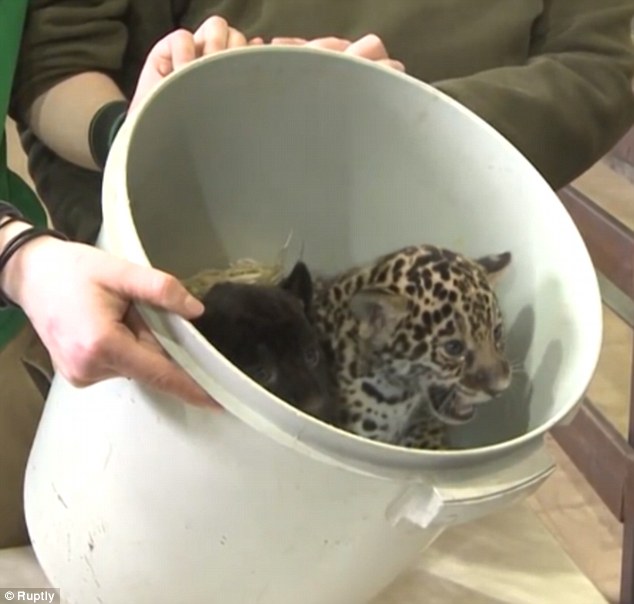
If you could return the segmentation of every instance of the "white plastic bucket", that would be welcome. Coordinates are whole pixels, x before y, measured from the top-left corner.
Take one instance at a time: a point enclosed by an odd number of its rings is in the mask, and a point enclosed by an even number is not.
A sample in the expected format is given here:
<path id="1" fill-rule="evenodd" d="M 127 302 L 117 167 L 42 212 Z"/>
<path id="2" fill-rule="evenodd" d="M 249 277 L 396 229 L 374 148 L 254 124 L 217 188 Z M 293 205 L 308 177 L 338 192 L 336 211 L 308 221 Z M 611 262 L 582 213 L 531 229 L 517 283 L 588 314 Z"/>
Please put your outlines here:
<path id="1" fill-rule="evenodd" d="M 474 255 L 512 250 L 514 264 L 498 290 L 509 330 L 509 356 L 524 361 L 529 379 L 518 379 L 507 396 L 483 409 L 473 424 L 453 433 L 454 442 L 469 448 L 445 452 L 413 451 L 371 442 L 334 429 L 296 411 L 255 384 L 220 356 L 186 320 L 143 307 L 141 311 L 168 350 L 228 411 L 219 415 L 193 408 L 120 378 L 80 391 L 56 376 L 29 462 L 25 497 L 28 523 L 37 556 L 53 585 L 59 586 L 69 604 L 362 604 L 393 580 L 445 527 L 491 513 L 524 497 L 544 480 L 553 467 L 542 446 L 545 431 L 572 416 L 595 368 L 601 339 L 600 298 L 593 268 L 579 234 L 552 191 L 526 160 L 492 128 L 450 99 L 412 78 L 343 55 L 298 48 L 259 48 L 229 52 L 199 61 L 167 79 L 120 131 L 106 168 L 101 246 L 118 255 L 186 277 L 200 269 L 246 256 L 271 260 L 291 230 L 312 270 L 333 272 L 408 244 L 431 242 Z"/>

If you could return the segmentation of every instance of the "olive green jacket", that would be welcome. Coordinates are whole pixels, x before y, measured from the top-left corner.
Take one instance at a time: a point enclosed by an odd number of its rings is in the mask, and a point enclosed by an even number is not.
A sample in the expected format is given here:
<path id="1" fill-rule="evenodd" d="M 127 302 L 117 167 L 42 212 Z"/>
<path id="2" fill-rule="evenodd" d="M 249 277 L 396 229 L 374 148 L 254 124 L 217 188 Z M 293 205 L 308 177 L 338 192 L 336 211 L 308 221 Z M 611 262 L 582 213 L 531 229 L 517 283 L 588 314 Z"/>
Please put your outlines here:
<path id="1" fill-rule="evenodd" d="M 32 0 L 13 106 L 18 118 L 39 94 L 64 77 L 86 70 L 99 70 L 111 74 L 126 94 L 131 95 L 143 60 L 153 43 L 177 26 L 195 28 L 209 15 L 220 14 L 249 36 L 300 36 L 308 38 L 333 34 L 353 39 L 371 31 L 382 37 L 392 57 L 402 61 L 411 75 L 433 84 L 474 111 L 500 131 L 532 161 L 554 188 L 559 188 L 587 169 L 623 135 L 634 120 L 634 102 L 631 86 L 634 62 L 630 23 L 634 14 L 634 0 L 100 0 L 86 1 Z M 44 180 L 34 175 L 39 186 Z"/>
<path id="2" fill-rule="evenodd" d="M 8 169 L 7 162 L 6 137 L 4 131 L 12 81 L 15 69 L 27 2 L 18 0 L 0 0 L 0 127 L 0 195 L 0 199 L 9 202 L 20 210 L 26 216 L 36 222 L 43 223 L 46 218 L 38 201 L 32 192 L 22 180 Z M 4 346 L 18 331 L 25 322 L 25 317 L 21 312 L 15 309 L 0 310 L 0 349 Z"/>

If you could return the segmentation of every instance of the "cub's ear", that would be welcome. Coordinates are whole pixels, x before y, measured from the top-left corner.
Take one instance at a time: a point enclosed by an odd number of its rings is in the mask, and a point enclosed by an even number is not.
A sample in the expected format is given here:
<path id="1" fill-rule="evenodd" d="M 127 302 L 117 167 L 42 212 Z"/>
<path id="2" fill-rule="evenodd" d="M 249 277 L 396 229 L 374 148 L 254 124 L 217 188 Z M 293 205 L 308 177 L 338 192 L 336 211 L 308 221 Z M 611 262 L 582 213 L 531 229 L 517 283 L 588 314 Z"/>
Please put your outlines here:
<path id="1" fill-rule="evenodd" d="M 373 344 L 377 346 L 389 342 L 397 325 L 408 313 L 408 300 L 404 297 L 389 290 L 377 288 L 362 289 L 351 297 L 349 304 L 350 309 L 353 315 L 360 323 L 360 337 L 367 340 L 372 340 Z"/>
<path id="2" fill-rule="evenodd" d="M 305 311 L 308 312 L 311 306 L 313 293 L 313 281 L 309 270 L 304 262 L 298 261 L 293 268 L 288 276 L 280 282 L 279 287 L 289 292 L 299 299 L 302 303 Z"/>
<path id="3" fill-rule="evenodd" d="M 478 258 L 476 261 L 486 272 L 490 283 L 495 284 L 506 271 L 512 260 L 512 256 L 510 252 L 505 252 L 500 254 L 492 254 Z"/>

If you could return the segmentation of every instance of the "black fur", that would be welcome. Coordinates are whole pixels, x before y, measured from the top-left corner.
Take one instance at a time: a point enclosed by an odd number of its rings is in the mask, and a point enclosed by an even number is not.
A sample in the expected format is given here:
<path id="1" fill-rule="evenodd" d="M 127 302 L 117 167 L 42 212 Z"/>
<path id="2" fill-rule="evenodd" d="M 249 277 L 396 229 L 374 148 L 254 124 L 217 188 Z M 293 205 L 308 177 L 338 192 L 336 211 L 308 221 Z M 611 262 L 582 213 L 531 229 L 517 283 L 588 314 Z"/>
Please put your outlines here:
<path id="1" fill-rule="evenodd" d="M 307 318 L 312 298 L 312 279 L 306 266 L 299 261 L 288 277 L 278 286 L 255 285 L 230 282 L 220 283 L 212 287 L 203 298 L 205 313 L 193 321 L 194 325 L 215 348 L 242 371 L 271 392 L 292 405 L 324 421 L 331 421 L 333 408 L 328 365 L 318 340 L 317 333 Z"/>

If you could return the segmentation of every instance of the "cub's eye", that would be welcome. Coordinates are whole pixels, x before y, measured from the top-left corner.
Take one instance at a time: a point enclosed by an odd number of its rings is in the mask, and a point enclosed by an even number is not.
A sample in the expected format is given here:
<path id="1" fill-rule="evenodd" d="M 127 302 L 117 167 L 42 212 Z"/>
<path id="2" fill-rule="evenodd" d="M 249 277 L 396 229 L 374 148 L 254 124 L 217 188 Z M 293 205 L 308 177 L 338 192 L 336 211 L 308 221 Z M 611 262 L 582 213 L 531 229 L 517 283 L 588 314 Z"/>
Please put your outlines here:
<path id="1" fill-rule="evenodd" d="M 501 324 L 496 326 L 493 333 L 495 341 L 498 342 L 503 338 L 503 329 Z"/>
<path id="2" fill-rule="evenodd" d="M 251 369 L 250 374 L 253 379 L 257 382 L 262 385 L 270 385 L 275 382 L 277 376 L 275 370 L 270 367 L 262 365 L 257 365 Z"/>
<path id="3" fill-rule="evenodd" d="M 320 359 L 320 352 L 318 347 L 312 347 L 307 349 L 304 354 L 306 363 L 310 366 L 315 367 L 319 363 Z"/>
<path id="4" fill-rule="evenodd" d="M 459 340 L 450 340 L 443 345 L 443 348 L 446 354 L 450 356 L 457 357 L 461 356 L 465 351 L 465 346 L 463 342 Z"/>

